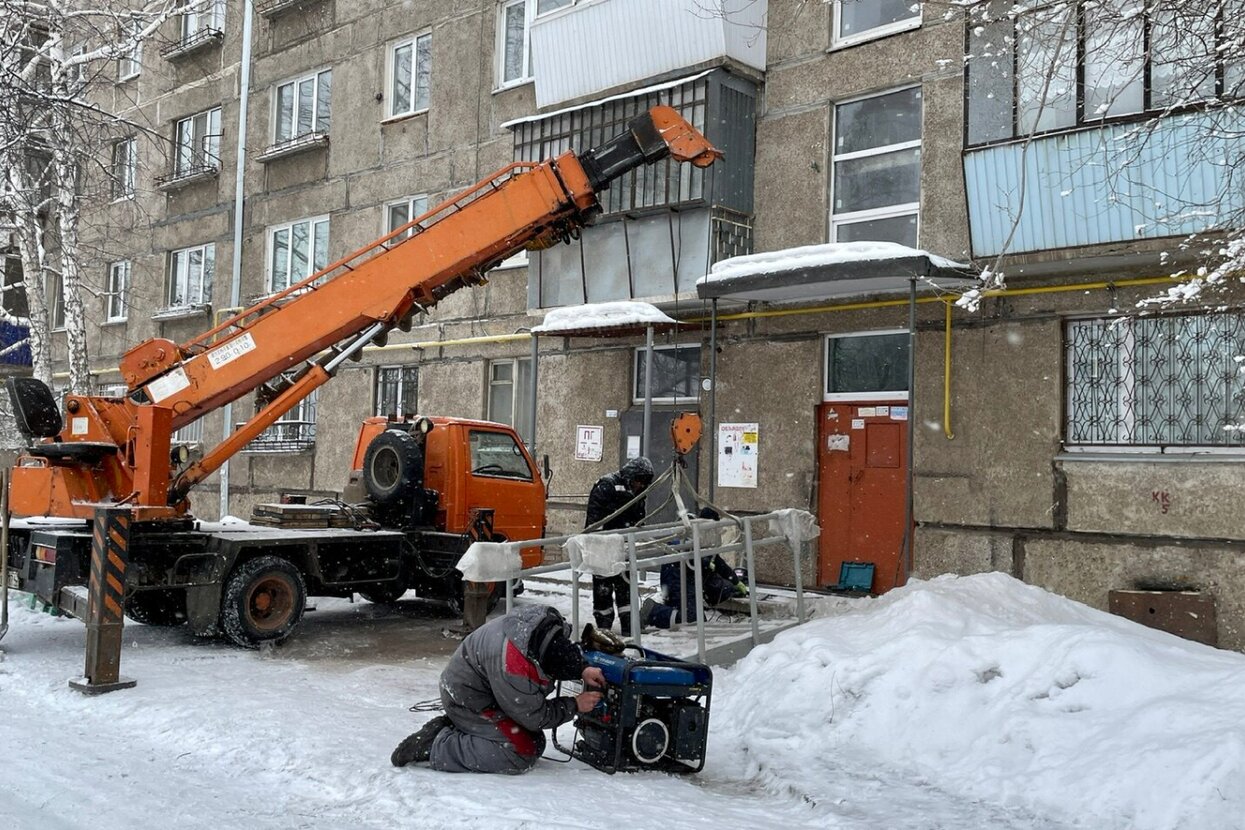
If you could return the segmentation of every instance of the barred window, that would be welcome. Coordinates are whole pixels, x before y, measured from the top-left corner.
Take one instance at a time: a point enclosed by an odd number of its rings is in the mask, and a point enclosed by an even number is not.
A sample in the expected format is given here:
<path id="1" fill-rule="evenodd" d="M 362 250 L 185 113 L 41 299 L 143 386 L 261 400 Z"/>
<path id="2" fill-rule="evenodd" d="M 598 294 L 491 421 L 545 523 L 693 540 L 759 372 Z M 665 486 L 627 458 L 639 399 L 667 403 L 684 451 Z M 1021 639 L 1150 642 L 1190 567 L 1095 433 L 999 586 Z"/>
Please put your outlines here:
<path id="1" fill-rule="evenodd" d="M 376 386 L 376 415 L 396 418 L 407 415 L 413 415 L 417 412 L 418 366 L 390 366 L 377 369 Z"/>
<path id="2" fill-rule="evenodd" d="M 1245 445 L 1245 313 L 1237 312 L 1071 321 L 1066 325 L 1066 443 L 1073 446 L 1194 447 L 1237 447 Z"/>

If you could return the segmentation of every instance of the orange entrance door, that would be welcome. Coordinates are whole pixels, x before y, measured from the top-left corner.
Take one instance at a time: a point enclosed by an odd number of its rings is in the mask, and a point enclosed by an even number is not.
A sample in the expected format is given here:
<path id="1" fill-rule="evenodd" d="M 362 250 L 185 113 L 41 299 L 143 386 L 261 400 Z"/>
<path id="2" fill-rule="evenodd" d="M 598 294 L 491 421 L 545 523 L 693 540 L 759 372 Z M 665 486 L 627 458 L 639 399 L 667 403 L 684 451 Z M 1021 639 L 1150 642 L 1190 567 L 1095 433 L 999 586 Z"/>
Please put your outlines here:
<path id="1" fill-rule="evenodd" d="M 908 404 L 905 400 L 886 403 L 824 403 L 819 408 L 819 522 L 821 527 L 818 584 L 828 586 L 838 585 L 843 562 L 873 563 L 872 593 L 882 593 L 903 583 L 902 563 L 903 527 L 905 514 L 906 458 Z"/>

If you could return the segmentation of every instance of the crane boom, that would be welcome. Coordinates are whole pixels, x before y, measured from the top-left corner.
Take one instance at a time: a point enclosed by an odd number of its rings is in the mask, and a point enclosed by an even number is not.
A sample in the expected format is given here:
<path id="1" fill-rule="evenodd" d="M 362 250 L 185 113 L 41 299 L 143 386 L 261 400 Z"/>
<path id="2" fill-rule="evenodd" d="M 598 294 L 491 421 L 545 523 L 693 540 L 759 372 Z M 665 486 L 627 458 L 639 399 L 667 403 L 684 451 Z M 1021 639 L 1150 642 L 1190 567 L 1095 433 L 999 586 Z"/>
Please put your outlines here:
<path id="1" fill-rule="evenodd" d="M 26 434 L 44 439 L 20 458 L 13 474 L 14 513 L 89 518 L 98 502 L 133 504 L 138 519 L 170 518 L 187 511 L 186 492 L 328 379 L 342 361 L 460 287 L 484 283 L 487 270 L 521 250 L 546 246 L 589 224 L 600 211 L 597 194 L 625 172 L 668 156 L 705 168 L 722 154 L 670 107 L 658 106 L 629 123 L 627 131 L 601 146 L 579 154 L 568 152 L 540 163 L 513 163 L 403 226 L 181 345 L 161 337 L 143 342 L 126 352 L 119 366 L 130 393 L 123 399 L 69 395 L 63 422 Z M 269 403 L 198 462 L 176 472 L 170 456 L 172 431 L 258 389 Z M 14 392 L 15 409 L 33 411 L 22 423 L 38 422 L 39 390 L 29 385 L 27 400 Z"/>

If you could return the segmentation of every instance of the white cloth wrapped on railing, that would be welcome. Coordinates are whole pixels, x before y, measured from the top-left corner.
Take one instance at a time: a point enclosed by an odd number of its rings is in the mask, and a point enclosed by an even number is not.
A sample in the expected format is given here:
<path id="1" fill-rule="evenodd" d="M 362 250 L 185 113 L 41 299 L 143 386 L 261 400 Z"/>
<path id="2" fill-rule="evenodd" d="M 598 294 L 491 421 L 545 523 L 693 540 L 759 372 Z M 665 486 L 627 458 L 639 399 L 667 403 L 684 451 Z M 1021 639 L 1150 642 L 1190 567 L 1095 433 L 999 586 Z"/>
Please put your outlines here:
<path id="1" fill-rule="evenodd" d="M 580 571 L 595 576 L 613 576 L 622 573 L 626 568 L 628 562 L 625 537 L 619 534 L 579 534 L 568 539 L 565 545 L 571 565 Z"/>
<path id="2" fill-rule="evenodd" d="M 804 510 L 793 508 L 787 508 L 774 511 L 773 520 L 793 551 L 797 550 L 801 543 L 816 538 L 820 533 L 820 529 L 813 514 Z"/>
<path id="3" fill-rule="evenodd" d="M 504 543 L 486 542 L 477 541 L 472 543 L 455 566 L 463 575 L 464 580 L 476 582 L 495 582 L 518 578 L 523 567 L 519 550 Z"/>

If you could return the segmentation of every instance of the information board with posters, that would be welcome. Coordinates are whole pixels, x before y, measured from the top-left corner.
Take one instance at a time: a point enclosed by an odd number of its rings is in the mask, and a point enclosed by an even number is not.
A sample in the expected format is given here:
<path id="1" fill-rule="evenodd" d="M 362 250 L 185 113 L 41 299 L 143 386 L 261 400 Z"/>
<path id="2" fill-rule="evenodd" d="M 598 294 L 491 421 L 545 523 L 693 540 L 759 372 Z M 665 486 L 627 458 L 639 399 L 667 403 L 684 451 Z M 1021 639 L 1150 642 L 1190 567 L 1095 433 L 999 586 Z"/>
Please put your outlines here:
<path id="1" fill-rule="evenodd" d="M 759 436 L 758 423 L 719 423 L 718 444 L 717 487 L 757 488 Z"/>

